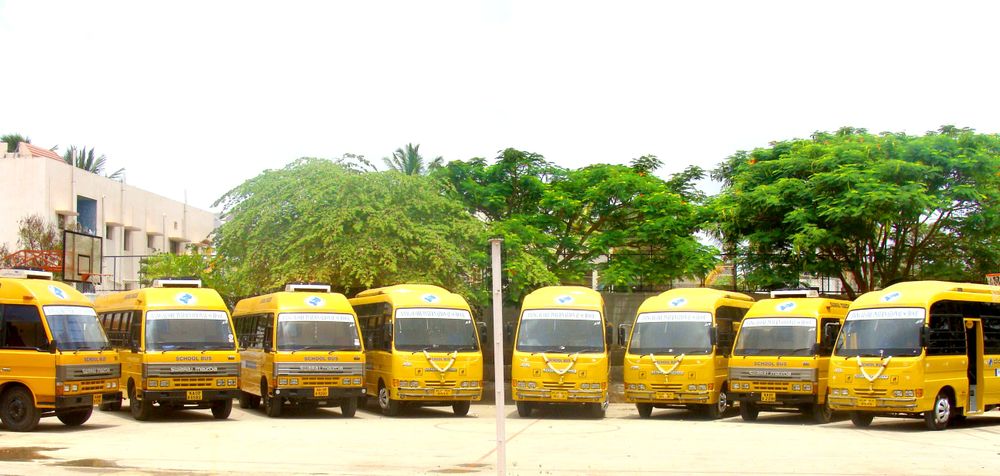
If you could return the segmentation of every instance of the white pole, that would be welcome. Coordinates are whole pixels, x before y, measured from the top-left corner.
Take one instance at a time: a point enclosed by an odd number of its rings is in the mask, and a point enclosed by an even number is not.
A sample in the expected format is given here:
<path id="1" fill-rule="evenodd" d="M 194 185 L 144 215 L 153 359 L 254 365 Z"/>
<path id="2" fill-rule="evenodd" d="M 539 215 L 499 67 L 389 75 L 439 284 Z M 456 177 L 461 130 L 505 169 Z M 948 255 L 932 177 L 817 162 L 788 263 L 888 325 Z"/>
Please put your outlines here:
<path id="1" fill-rule="evenodd" d="M 492 253 L 492 282 L 494 353 L 495 393 L 496 451 L 497 458 L 496 469 L 496 474 L 505 476 L 505 446 L 506 442 L 505 431 L 505 400 L 503 340 L 502 303 L 501 278 L 501 249 L 502 239 L 495 238 L 490 240 Z"/>

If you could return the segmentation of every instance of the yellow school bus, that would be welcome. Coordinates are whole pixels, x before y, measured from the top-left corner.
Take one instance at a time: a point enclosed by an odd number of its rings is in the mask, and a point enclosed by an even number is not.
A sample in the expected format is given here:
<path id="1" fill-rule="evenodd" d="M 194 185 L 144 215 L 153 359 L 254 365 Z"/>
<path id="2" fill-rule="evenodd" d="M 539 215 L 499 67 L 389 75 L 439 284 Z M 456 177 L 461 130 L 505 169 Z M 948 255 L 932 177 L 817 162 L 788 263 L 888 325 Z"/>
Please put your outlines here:
<path id="1" fill-rule="evenodd" d="M 110 350 L 108 340 L 98 321 L 92 304 L 85 296 L 64 283 L 53 281 L 51 273 L 31 270 L 0 270 L 0 422 L 4 428 L 14 431 L 32 431 L 37 427 L 40 417 L 55 416 L 67 426 L 81 425 L 90 418 L 94 404 L 101 404 L 102 394 L 117 388 L 120 369 L 117 354 Z"/>
<path id="2" fill-rule="evenodd" d="M 772 292 L 772 298 L 759 301 L 750 308 L 739 330 L 729 363 L 729 379 L 730 391 L 739 402 L 741 418 L 748 421 L 756 420 L 760 409 L 775 411 L 800 411 L 811 415 L 817 423 L 827 423 L 833 418 L 826 396 L 829 362 L 836 335 L 847 313 L 849 301 L 821 298 L 814 292 L 806 294 L 813 297 L 787 298 L 798 295 L 797 291 L 784 292 Z"/>
<path id="3" fill-rule="evenodd" d="M 101 295 L 96 299 L 95 304 L 102 323 L 119 355 L 122 366 L 119 388 L 124 390 L 130 402 L 130 412 L 139 421 L 151 418 L 154 403 L 163 408 L 210 408 L 216 419 L 227 419 L 232 409 L 232 399 L 237 396 L 239 364 L 235 337 L 227 307 L 215 289 L 201 288 L 201 281 L 196 279 L 155 279 L 152 287 Z M 106 395 L 101 410 L 121 409 L 123 394 L 119 391 L 112 395 Z"/>
<path id="4" fill-rule="evenodd" d="M 853 423 L 859 427 L 869 426 L 875 416 L 923 416 L 927 429 L 942 430 L 953 420 L 980 414 L 1000 406 L 1000 287 L 977 284 L 930 281 L 897 283 L 882 290 L 864 294 L 853 303 L 837 342 L 831 362 L 830 403 L 834 409 L 850 411 Z"/>
<path id="5" fill-rule="evenodd" d="M 451 406 L 455 415 L 464 416 L 469 412 L 471 402 L 482 399 L 483 359 L 480 343 L 480 334 L 485 335 L 485 329 L 477 326 L 465 299 L 440 287 L 428 285 L 404 284 L 363 291 L 349 301 L 357 313 L 365 341 L 365 383 L 367 396 L 375 395 L 382 414 L 393 416 L 399 414 L 402 406 Z"/>
<path id="6" fill-rule="evenodd" d="M 359 328 L 354 311 L 343 294 L 330 292 L 330 285 L 302 284 L 288 284 L 284 291 L 245 299 L 238 302 L 233 312 L 233 319 L 240 347 L 240 407 L 257 408 L 263 402 L 264 411 L 270 418 L 281 415 L 283 401 L 306 408 L 338 405 L 345 417 L 354 417 L 357 407 L 357 399 L 364 394 L 363 384 L 364 356 Z"/>
<path id="7" fill-rule="evenodd" d="M 627 344 L 624 359 L 625 400 L 635 403 L 641 418 L 649 418 L 653 408 L 687 408 L 700 411 L 713 420 L 721 417 L 730 406 L 727 384 L 729 357 L 737 330 L 745 315 L 754 302 L 753 298 L 744 294 L 707 288 L 677 288 L 646 299 L 637 311 Z M 619 345 L 626 345 L 624 327 L 619 329 Z"/>
<path id="8" fill-rule="evenodd" d="M 605 326 L 604 301 L 600 293 L 585 287 L 573 286 L 552 286 L 540 288 L 524 297 L 514 342 L 511 373 L 513 396 L 520 417 L 529 417 L 534 409 L 543 404 L 560 403 L 584 404 L 593 417 L 604 417 L 608 403 L 609 350 L 612 330 Z"/>

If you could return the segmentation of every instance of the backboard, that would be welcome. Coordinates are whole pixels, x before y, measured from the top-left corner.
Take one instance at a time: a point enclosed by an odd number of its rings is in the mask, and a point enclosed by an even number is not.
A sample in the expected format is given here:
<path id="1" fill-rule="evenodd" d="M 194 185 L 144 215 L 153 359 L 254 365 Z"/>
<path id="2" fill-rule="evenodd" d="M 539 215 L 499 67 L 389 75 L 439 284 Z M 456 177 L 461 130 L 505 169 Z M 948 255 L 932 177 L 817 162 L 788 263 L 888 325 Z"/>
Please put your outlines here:
<path id="1" fill-rule="evenodd" d="M 63 235 L 63 280 L 67 282 L 86 282 L 94 284 L 100 284 L 102 267 L 102 237 L 64 230 Z"/>

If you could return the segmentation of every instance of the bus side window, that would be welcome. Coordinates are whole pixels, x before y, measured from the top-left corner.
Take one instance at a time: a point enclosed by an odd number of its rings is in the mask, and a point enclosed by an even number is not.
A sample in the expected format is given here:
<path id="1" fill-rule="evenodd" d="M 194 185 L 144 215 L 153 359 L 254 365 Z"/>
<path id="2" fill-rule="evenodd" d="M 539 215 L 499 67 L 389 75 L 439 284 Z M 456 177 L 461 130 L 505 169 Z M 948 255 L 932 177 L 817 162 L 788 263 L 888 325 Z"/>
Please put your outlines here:
<path id="1" fill-rule="evenodd" d="M 929 323 L 930 337 L 927 349 L 927 355 L 966 355 L 966 334 L 961 303 L 949 301 L 939 301 L 931 306 Z"/>
<path id="2" fill-rule="evenodd" d="M 48 342 L 37 307 L 30 305 L 7 304 L 3 306 L 2 319 L 3 339 L 0 343 L 1 348 L 45 348 Z"/>
<path id="3" fill-rule="evenodd" d="M 274 345 L 273 336 L 274 332 L 273 314 L 262 314 L 258 316 L 259 322 L 257 327 L 258 329 L 258 336 L 261 337 L 261 343 L 266 351 L 274 350 Z"/>
<path id="4" fill-rule="evenodd" d="M 126 339 L 131 349 L 140 349 L 142 332 L 142 325 L 143 317 L 141 314 L 142 311 L 137 310 L 127 313 L 128 325 L 128 331 Z"/>
<path id="5" fill-rule="evenodd" d="M 980 314 L 983 324 L 983 332 L 984 340 L 983 351 L 984 355 L 996 355 L 1000 354 L 1000 303 L 982 303 L 982 309 Z"/>

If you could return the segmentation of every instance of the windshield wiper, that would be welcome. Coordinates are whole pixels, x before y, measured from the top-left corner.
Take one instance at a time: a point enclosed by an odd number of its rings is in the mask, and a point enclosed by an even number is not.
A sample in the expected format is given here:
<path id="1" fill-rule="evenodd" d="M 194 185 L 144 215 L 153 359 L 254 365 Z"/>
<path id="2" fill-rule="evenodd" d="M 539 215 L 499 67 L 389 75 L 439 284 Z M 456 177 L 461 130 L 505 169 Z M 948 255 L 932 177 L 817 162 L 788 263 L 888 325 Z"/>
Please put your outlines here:
<path id="1" fill-rule="evenodd" d="M 336 348 L 329 350 L 328 354 L 331 354 L 335 352 L 348 351 L 354 351 L 361 350 L 357 347 L 339 347 L 341 348 Z"/>
<path id="2" fill-rule="evenodd" d="M 536 355 L 540 353 L 565 353 L 565 348 L 563 347 L 564 348 L 552 349 L 548 349 L 536 351 L 531 353 L 532 356 Z"/>
<path id="3" fill-rule="evenodd" d="M 291 354 L 293 354 L 298 351 L 313 350 L 325 350 L 326 346 L 320 345 L 306 345 L 291 350 Z"/>
<path id="4" fill-rule="evenodd" d="M 787 353 L 781 354 L 780 353 L 777 357 L 779 361 L 782 356 L 794 356 L 795 353 L 802 351 L 808 351 L 814 349 L 811 345 L 810 347 L 801 348 L 785 349 L 773 349 L 780 351 L 787 351 Z"/>
<path id="5" fill-rule="evenodd" d="M 604 352 L 604 349 L 596 348 L 585 348 L 572 353 L 573 354 L 587 353 L 596 352 Z"/>

